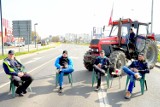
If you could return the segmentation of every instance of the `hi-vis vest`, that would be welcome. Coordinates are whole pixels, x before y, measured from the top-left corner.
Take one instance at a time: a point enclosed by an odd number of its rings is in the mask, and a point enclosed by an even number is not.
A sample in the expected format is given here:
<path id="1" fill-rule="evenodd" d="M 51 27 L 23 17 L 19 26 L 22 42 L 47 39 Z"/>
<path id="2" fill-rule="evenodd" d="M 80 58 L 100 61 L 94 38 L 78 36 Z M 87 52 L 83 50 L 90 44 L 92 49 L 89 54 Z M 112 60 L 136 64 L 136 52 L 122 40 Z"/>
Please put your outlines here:
<path id="1" fill-rule="evenodd" d="M 3 62 L 5 64 L 6 64 L 9 70 L 9 72 L 18 72 L 18 69 L 16 67 L 12 67 L 10 61 L 8 61 L 8 58 L 5 58 Z M 24 70 L 24 66 L 19 62 L 21 61 L 18 61 L 15 57 L 15 59 L 21 66 L 19 71 L 23 71 Z M 9 78 L 11 78 L 11 75 L 8 75 Z"/>

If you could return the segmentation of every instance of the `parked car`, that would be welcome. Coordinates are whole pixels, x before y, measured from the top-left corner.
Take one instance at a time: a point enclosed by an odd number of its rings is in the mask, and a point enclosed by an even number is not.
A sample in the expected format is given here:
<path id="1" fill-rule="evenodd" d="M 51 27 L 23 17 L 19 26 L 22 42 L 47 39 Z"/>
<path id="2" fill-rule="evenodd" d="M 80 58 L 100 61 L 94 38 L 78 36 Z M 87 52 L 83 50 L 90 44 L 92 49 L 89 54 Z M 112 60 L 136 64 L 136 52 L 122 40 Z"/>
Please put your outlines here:
<path id="1" fill-rule="evenodd" d="M 20 42 L 21 46 L 25 46 L 25 42 Z"/>
<path id="2" fill-rule="evenodd" d="M 5 42 L 4 45 L 5 46 L 13 46 L 13 44 L 9 42 Z"/>
<path id="3" fill-rule="evenodd" d="M 18 47 L 22 47 L 22 44 L 19 42 L 14 42 L 14 46 Z"/>
<path id="4" fill-rule="evenodd" d="M 48 42 L 46 40 L 42 40 L 41 42 L 41 46 L 49 45 L 48 44 Z"/>

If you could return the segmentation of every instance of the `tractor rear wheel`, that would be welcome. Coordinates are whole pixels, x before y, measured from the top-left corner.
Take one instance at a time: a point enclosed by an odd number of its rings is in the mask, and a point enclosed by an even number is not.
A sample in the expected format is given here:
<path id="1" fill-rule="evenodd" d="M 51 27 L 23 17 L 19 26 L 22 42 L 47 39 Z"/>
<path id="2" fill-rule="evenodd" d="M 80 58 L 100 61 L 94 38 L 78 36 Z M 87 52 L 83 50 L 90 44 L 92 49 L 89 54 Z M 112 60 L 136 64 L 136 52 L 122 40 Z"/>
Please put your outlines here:
<path id="1" fill-rule="evenodd" d="M 147 40 L 146 42 L 146 46 L 143 52 L 144 52 L 147 63 L 148 61 L 148 66 L 149 68 L 153 68 L 155 65 L 157 61 L 158 55 L 158 50 L 156 42 L 151 40 Z"/>
<path id="2" fill-rule="evenodd" d="M 115 69 L 119 69 L 121 76 L 123 74 L 122 67 L 126 65 L 126 59 L 125 54 L 121 51 L 113 51 L 110 56 L 110 60 L 113 65 Z"/>
<path id="3" fill-rule="evenodd" d="M 85 62 L 84 63 L 85 67 L 88 71 L 92 71 L 93 69 L 93 65 L 89 63 Z"/>

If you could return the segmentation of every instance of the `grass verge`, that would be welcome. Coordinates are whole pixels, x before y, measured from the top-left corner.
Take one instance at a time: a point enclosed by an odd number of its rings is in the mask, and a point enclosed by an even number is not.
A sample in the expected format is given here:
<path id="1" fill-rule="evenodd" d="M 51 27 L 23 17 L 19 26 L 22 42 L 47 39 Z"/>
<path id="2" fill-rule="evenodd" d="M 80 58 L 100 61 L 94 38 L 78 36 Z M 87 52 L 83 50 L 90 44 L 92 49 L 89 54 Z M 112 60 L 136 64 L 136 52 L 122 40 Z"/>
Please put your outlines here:
<path id="1" fill-rule="evenodd" d="M 60 45 L 60 43 L 56 43 L 56 45 L 54 46 L 47 46 L 43 48 L 36 50 L 38 49 L 32 50 L 31 49 L 28 53 L 28 51 L 20 52 L 16 52 L 15 55 L 18 56 L 22 55 L 29 54 L 41 51 L 46 50 L 53 48 L 56 48 L 54 47 Z M 0 55 L 0 60 L 1 60 L 7 57 L 7 54 L 3 55 L 4 56 Z"/>

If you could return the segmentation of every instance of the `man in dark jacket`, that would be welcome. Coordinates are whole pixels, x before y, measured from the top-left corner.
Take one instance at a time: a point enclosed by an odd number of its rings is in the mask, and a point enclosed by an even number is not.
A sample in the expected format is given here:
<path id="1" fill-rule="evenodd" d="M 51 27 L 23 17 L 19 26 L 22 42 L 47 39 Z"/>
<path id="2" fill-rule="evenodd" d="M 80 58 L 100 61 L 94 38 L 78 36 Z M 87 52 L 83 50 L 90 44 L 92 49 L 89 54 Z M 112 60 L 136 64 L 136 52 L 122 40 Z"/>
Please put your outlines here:
<path id="1" fill-rule="evenodd" d="M 130 82 L 128 87 L 128 91 L 126 93 L 125 98 L 128 99 L 131 97 L 132 92 L 134 85 L 134 81 L 137 79 L 138 80 L 142 78 L 142 77 L 145 73 L 149 73 L 150 72 L 148 66 L 147 62 L 145 60 L 144 54 L 142 53 L 141 52 L 138 56 L 138 60 L 133 61 L 129 67 L 124 66 L 123 69 L 123 70 L 126 74 L 130 76 Z"/>
<path id="2" fill-rule="evenodd" d="M 132 27 L 130 30 L 129 43 L 129 45 L 130 49 L 134 50 L 135 48 L 135 32 L 134 34 Z"/>
<path id="3" fill-rule="evenodd" d="M 8 51 L 8 57 L 4 59 L 3 63 L 3 67 L 5 72 L 9 77 L 11 80 L 12 82 L 13 80 L 14 85 L 18 87 L 16 91 L 16 93 L 20 96 L 24 96 L 22 95 L 27 93 L 27 91 L 26 90 L 29 85 L 30 85 L 33 80 L 31 76 L 25 72 L 23 72 L 24 68 L 24 66 L 20 63 L 21 62 L 17 60 L 14 55 L 14 51 L 13 50 L 9 50 L 11 51 Z M 19 84 L 22 83 L 22 85 Z"/>
<path id="4" fill-rule="evenodd" d="M 73 67 L 73 63 L 71 59 L 68 57 L 68 53 L 67 50 L 64 50 L 61 56 L 58 57 L 55 62 L 55 65 L 58 70 L 57 74 L 58 72 L 59 74 L 59 84 L 60 88 L 59 89 L 59 93 L 62 93 L 62 89 L 63 79 L 63 75 L 65 74 L 72 73 L 74 71 Z"/>
<path id="5" fill-rule="evenodd" d="M 95 91 L 98 91 L 100 89 L 101 83 L 101 76 L 104 75 L 105 75 L 107 69 L 109 69 L 109 71 L 110 75 L 112 71 L 113 73 L 114 69 L 113 67 L 109 67 L 110 64 L 111 66 L 111 63 L 109 59 L 109 57 L 108 59 L 105 55 L 105 53 L 103 49 L 101 52 L 100 50 L 100 56 L 97 57 L 93 66 L 95 72 L 96 72 L 98 79 L 97 83 L 97 87 L 96 87 Z"/>

